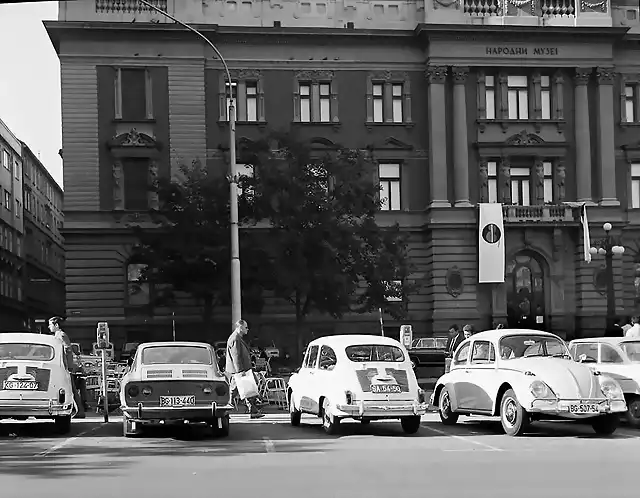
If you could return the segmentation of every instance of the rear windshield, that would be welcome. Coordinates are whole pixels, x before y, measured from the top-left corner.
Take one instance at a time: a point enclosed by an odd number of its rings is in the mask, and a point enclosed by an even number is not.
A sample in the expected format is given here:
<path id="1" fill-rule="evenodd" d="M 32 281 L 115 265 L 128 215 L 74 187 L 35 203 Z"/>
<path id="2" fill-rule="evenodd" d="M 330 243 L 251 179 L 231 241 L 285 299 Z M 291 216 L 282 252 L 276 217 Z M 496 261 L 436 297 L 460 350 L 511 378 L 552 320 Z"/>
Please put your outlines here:
<path id="1" fill-rule="evenodd" d="M 142 364 L 146 365 L 169 364 L 191 364 L 212 365 L 212 358 L 209 349 L 197 346 L 152 346 L 144 349 L 142 355 Z"/>
<path id="2" fill-rule="evenodd" d="M 387 345 L 355 345 L 353 346 L 348 346 L 345 350 L 347 357 L 354 362 L 400 362 L 404 361 L 404 355 L 402 351 L 399 347 Z"/>
<path id="3" fill-rule="evenodd" d="M 51 361 L 54 357 L 54 348 L 48 345 L 28 343 L 4 343 L 0 345 L 0 360 L 23 360 L 46 361 Z"/>

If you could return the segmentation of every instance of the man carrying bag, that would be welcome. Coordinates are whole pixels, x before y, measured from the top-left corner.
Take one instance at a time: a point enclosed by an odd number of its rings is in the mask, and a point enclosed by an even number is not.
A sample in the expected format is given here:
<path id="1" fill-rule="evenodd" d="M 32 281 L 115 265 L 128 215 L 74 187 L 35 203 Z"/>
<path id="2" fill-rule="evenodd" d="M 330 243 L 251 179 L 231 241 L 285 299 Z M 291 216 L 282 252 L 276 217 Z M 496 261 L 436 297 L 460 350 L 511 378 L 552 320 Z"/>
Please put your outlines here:
<path id="1" fill-rule="evenodd" d="M 255 419 L 265 417 L 258 407 L 258 388 L 252 368 L 252 364 L 249 347 L 245 342 L 243 338 L 248 332 L 248 326 L 246 321 L 241 319 L 236 322 L 234 329 L 227 342 L 225 371 L 230 377 L 231 387 L 237 389 L 239 397 L 245 401 L 250 414 L 250 419 Z"/>

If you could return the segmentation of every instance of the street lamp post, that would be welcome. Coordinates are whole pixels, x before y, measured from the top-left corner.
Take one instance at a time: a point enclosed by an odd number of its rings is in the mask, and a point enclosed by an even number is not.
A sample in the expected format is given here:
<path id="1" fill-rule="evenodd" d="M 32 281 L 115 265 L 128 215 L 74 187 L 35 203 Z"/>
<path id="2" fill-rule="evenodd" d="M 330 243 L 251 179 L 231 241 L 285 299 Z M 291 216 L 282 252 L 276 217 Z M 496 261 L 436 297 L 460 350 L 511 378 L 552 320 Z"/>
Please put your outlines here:
<path id="1" fill-rule="evenodd" d="M 607 327 L 611 326 L 615 318 L 616 309 L 615 302 L 614 276 L 613 269 L 613 259 L 614 255 L 623 255 L 625 250 L 622 245 L 617 244 L 615 239 L 610 233 L 612 229 L 612 224 L 607 222 L 602 225 L 605 232 L 605 237 L 599 241 L 596 242 L 595 246 L 590 247 L 589 251 L 592 256 L 599 255 L 605 257 L 605 270 L 606 286 L 607 308 Z"/>
<path id="2" fill-rule="evenodd" d="M 241 317 L 241 273 L 239 246 L 239 231 L 238 198 L 235 125 L 236 127 L 235 102 L 233 97 L 232 80 L 228 66 L 224 58 L 218 49 L 209 39 L 196 29 L 181 21 L 146 0 L 137 0 L 142 4 L 175 22 L 198 36 L 210 46 L 223 65 L 228 83 L 229 99 L 228 111 L 229 127 L 230 173 L 230 195 L 231 255 L 231 292 L 232 324 L 237 322 Z"/>

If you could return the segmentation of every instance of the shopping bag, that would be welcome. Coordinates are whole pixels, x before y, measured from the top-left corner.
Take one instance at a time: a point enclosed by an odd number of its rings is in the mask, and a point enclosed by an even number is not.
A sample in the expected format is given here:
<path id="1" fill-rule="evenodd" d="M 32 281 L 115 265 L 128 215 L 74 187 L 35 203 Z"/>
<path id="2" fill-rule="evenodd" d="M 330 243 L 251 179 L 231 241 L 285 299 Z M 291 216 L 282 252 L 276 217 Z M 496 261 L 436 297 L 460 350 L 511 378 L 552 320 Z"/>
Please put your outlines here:
<path id="1" fill-rule="evenodd" d="M 244 400 L 250 398 L 259 396 L 258 387 L 252 370 L 247 370 L 249 371 L 234 374 L 234 378 L 237 390 L 240 398 Z"/>

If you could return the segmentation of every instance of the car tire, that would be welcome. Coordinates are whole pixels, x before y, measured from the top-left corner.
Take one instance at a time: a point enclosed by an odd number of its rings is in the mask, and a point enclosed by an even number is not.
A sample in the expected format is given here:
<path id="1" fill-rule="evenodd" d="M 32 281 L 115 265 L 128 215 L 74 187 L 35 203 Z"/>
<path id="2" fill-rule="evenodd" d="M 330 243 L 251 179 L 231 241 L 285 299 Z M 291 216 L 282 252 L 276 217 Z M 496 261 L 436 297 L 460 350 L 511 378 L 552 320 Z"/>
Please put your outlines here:
<path id="1" fill-rule="evenodd" d="M 421 423 L 421 416 L 409 416 L 401 418 L 401 425 L 403 430 L 405 434 L 416 434 L 419 430 Z"/>
<path id="2" fill-rule="evenodd" d="M 604 415 L 595 418 L 591 424 L 593 429 L 597 434 L 602 435 L 611 435 L 616 431 L 620 424 L 620 418 L 618 414 L 613 413 L 611 414 Z"/>
<path id="3" fill-rule="evenodd" d="M 640 397 L 634 397 L 629 399 L 627 403 L 628 409 L 626 416 L 627 421 L 632 427 L 636 428 L 640 428 Z"/>
<path id="4" fill-rule="evenodd" d="M 57 433 L 63 435 L 68 434 L 71 430 L 71 415 L 67 416 L 59 416 L 54 418 L 55 429 Z"/>
<path id="5" fill-rule="evenodd" d="M 501 400 L 500 419 L 505 433 L 510 436 L 520 436 L 527 430 L 530 420 L 529 415 L 519 402 L 513 390 L 509 388 L 503 395 Z"/>
<path id="6" fill-rule="evenodd" d="M 459 416 L 458 414 L 452 411 L 450 394 L 447 388 L 445 386 L 441 391 L 439 396 L 438 405 L 438 410 L 442 424 L 445 425 L 453 425 L 457 423 Z"/>
<path id="7" fill-rule="evenodd" d="M 329 409 L 330 405 L 329 400 L 325 398 L 323 401 L 322 412 L 322 425 L 325 432 L 329 435 L 334 435 L 338 432 L 340 424 L 340 418 L 335 416 L 331 414 Z"/>
<path id="8" fill-rule="evenodd" d="M 131 419 L 129 419 L 125 416 L 123 416 L 123 436 L 129 438 L 133 437 L 140 436 L 142 432 L 142 430 L 139 424 L 136 427 L 136 429 L 133 429 L 132 423 Z"/>
<path id="9" fill-rule="evenodd" d="M 300 426 L 302 412 L 295 407 L 293 396 L 293 392 L 290 393 L 289 400 L 289 406 L 290 422 L 291 426 L 296 427 Z"/>

